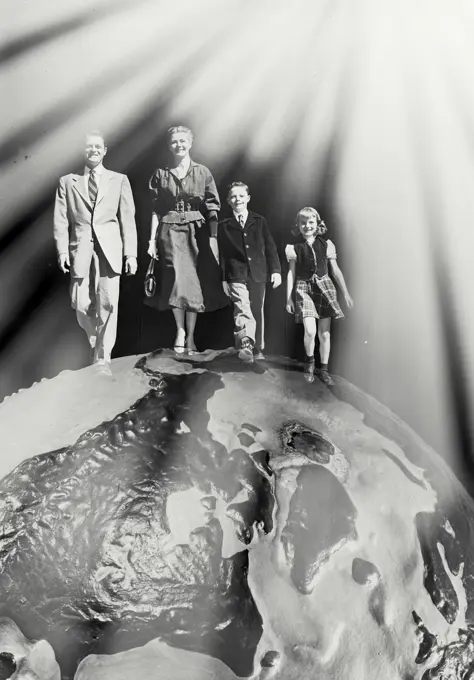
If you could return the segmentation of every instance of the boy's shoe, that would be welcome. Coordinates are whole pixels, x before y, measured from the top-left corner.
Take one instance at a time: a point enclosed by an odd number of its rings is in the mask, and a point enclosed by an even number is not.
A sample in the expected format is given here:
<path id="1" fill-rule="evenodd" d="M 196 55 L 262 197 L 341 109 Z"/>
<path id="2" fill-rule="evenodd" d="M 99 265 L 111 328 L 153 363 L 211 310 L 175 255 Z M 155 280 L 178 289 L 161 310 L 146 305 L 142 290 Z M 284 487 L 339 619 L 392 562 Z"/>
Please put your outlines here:
<path id="1" fill-rule="evenodd" d="M 334 386 L 334 381 L 330 374 L 329 374 L 327 370 L 324 369 L 319 371 L 319 378 L 322 382 L 328 386 Z"/>
<path id="2" fill-rule="evenodd" d="M 265 360 L 265 356 L 261 349 L 258 349 L 254 348 L 253 352 L 254 360 L 257 361 Z"/>
<path id="3" fill-rule="evenodd" d="M 245 363 L 253 363 L 254 359 L 253 350 L 253 344 L 250 338 L 245 338 L 241 341 L 240 348 L 238 354 L 239 359 Z"/>
<path id="4" fill-rule="evenodd" d="M 312 383 L 314 382 L 314 377 L 315 365 L 314 361 L 310 362 L 307 362 L 304 369 L 304 377 L 307 382 Z"/>

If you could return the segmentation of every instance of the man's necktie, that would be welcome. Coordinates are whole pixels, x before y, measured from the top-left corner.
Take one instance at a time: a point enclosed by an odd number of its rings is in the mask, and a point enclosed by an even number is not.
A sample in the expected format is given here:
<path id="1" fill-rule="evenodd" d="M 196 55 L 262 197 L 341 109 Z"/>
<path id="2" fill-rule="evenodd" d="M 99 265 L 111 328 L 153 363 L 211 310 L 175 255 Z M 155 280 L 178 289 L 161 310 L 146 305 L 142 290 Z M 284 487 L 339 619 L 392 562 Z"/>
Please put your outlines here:
<path id="1" fill-rule="evenodd" d="M 239 222 L 241 227 L 243 228 L 245 223 L 244 219 L 244 215 L 243 214 L 239 214 Z"/>
<path id="2" fill-rule="evenodd" d="M 93 206 L 95 206 L 95 204 L 97 196 L 98 186 L 97 184 L 94 170 L 91 170 L 89 177 L 89 182 L 88 186 L 89 194 L 90 201 Z"/>

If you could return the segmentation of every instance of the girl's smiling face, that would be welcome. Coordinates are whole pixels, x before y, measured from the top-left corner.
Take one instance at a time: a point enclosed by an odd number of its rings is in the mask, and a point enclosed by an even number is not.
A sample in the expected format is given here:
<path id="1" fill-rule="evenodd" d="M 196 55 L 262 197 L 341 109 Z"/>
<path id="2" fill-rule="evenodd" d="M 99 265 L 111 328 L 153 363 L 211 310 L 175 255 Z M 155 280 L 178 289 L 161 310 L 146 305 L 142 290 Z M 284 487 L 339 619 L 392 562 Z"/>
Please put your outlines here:
<path id="1" fill-rule="evenodd" d="M 318 222 L 316 217 L 311 214 L 306 215 L 300 215 L 298 225 L 300 232 L 305 239 L 309 239 L 317 235 L 318 231 Z"/>

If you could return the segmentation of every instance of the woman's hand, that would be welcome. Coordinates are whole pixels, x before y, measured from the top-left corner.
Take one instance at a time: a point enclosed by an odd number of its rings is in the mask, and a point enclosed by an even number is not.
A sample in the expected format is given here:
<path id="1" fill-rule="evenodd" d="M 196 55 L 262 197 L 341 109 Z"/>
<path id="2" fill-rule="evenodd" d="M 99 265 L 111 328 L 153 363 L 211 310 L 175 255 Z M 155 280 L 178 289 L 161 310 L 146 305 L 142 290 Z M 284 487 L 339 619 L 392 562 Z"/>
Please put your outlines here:
<path id="1" fill-rule="evenodd" d="M 154 239 L 149 241 L 149 246 L 147 252 L 148 255 L 153 258 L 158 259 L 157 249 L 156 245 L 156 241 Z"/>
<path id="2" fill-rule="evenodd" d="M 217 238 L 211 236 L 210 239 L 210 247 L 215 259 L 218 264 L 219 262 L 219 252 Z"/>
<path id="3" fill-rule="evenodd" d="M 287 301 L 286 310 L 287 312 L 291 314 L 294 314 L 295 312 L 295 307 L 294 302 L 292 298 L 291 298 Z"/>
<path id="4" fill-rule="evenodd" d="M 351 309 L 353 308 L 354 304 L 352 299 L 348 292 L 344 294 L 345 302 L 348 308 Z"/>
<path id="5" fill-rule="evenodd" d="M 227 281 L 223 281 L 222 284 L 224 293 L 229 297 L 230 297 L 230 290 L 229 285 Z"/>

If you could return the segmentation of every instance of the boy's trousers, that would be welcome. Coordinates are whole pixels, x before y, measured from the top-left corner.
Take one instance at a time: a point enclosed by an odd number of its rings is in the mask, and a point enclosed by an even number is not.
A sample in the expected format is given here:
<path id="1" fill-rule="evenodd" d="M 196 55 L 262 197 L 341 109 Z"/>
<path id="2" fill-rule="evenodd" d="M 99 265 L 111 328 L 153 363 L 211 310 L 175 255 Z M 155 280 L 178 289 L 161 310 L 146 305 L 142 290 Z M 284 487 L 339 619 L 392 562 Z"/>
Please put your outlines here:
<path id="1" fill-rule="evenodd" d="M 247 337 L 251 339 L 256 349 L 259 350 L 264 350 L 264 306 L 266 287 L 266 282 L 258 283 L 250 279 L 245 283 L 228 282 L 230 296 L 234 306 L 234 322 L 235 326 L 234 335 L 236 346 L 239 347 L 243 338 Z"/>

